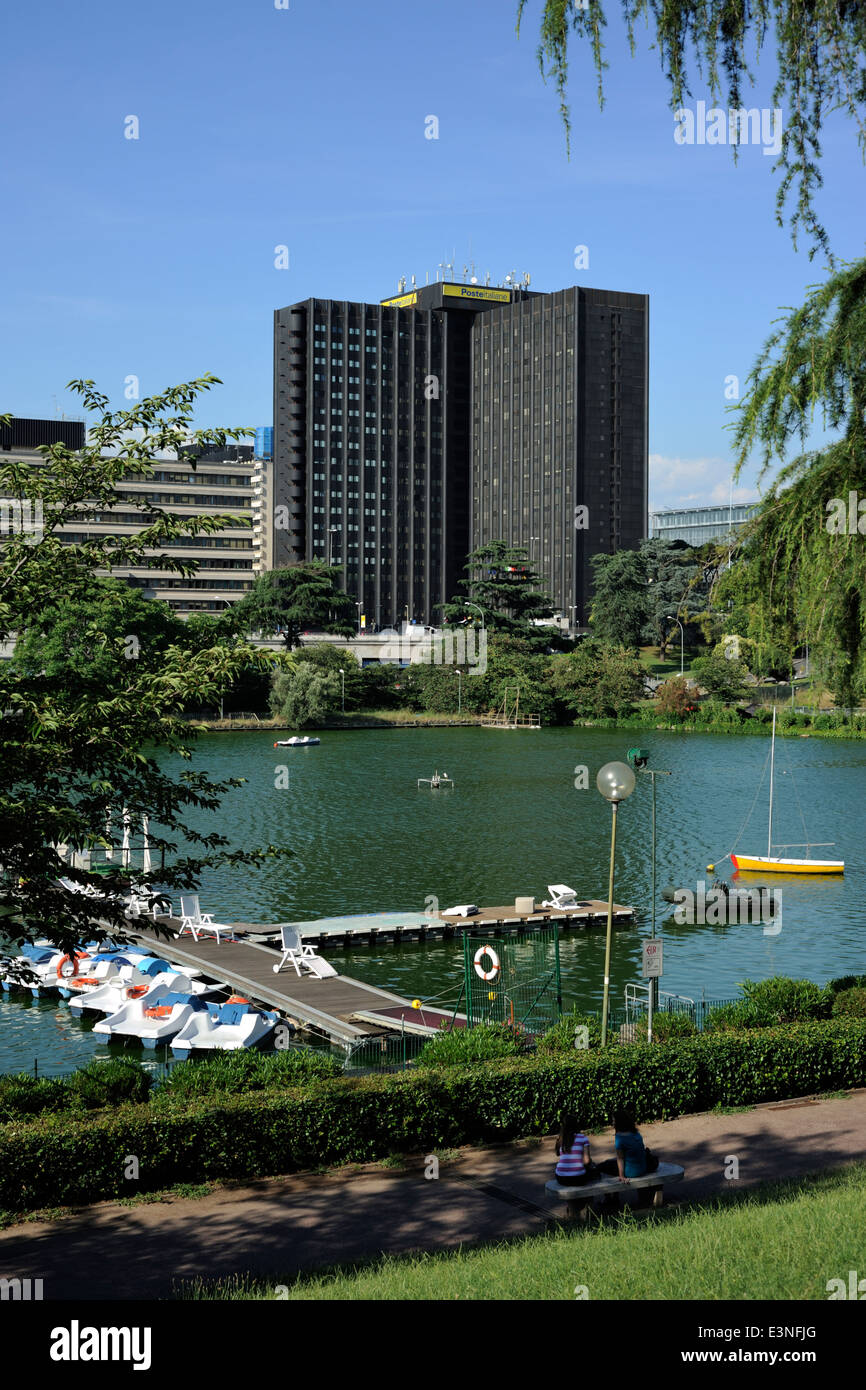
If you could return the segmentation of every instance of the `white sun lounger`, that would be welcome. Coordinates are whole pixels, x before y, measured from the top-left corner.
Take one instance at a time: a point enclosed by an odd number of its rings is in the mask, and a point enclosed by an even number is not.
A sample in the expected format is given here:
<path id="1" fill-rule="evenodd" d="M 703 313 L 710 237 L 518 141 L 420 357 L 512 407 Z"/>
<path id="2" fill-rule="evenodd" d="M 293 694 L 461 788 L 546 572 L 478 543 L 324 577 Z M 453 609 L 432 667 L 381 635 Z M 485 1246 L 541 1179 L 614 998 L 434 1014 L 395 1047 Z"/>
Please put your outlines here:
<path id="1" fill-rule="evenodd" d="M 318 978 L 334 977 L 338 973 L 333 966 L 319 956 L 315 947 L 309 944 L 302 944 L 300 934 L 296 928 L 289 926 L 281 926 L 281 942 L 283 954 L 279 963 L 273 967 L 274 973 L 278 973 L 286 964 L 291 964 L 299 977 L 306 971 Z"/>
<path id="2" fill-rule="evenodd" d="M 542 906 L 562 910 L 579 906 L 575 890 L 563 884 L 548 885 L 548 891 L 551 899 L 543 902 Z"/>
<path id="3" fill-rule="evenodd" d="M 196 942 L 203 935 L 213 935 L 219 944 L 222 934 L 232 935 L 232 926 L 214 923 L 212 914 L 201 912 L 198 895 L 181 896 L 180 903 L 181 928 L 175 935 L 176 939 L 180 937 L 188 930 Z"/>

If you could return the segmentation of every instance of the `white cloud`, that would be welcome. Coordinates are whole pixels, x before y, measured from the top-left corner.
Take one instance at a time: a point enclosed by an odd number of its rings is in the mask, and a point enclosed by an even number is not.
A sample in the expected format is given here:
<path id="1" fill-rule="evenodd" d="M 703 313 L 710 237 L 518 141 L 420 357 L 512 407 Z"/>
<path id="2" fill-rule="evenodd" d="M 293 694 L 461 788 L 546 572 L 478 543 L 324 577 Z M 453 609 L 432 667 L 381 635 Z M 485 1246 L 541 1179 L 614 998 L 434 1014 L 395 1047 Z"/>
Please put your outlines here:
<path id="1" fill-rule="evenodd" d="M 691 507 L 721 505 L 730 500 L 732 465 L 729 460 L 716 456 L 694 458 L 670 457 L 657 454 L 649 454 L 649 469 L 650 511 L 671 507 Z M 752 486 L 737 483 L 732 491 L 734 503 L 751 502 L 758 498 L 758 490 Z"/>

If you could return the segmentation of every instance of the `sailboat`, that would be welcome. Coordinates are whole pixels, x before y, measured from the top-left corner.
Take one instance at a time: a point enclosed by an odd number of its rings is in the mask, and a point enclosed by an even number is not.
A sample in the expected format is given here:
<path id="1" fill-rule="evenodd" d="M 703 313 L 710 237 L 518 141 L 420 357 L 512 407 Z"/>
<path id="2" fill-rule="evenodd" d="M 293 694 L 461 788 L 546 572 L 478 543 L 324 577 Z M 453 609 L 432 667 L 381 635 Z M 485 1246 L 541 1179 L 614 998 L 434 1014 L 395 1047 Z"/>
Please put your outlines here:
<path id="1" fill-rule="evenodd" d="M 811 848 L 828 847 L 834 842 L 808 842 L 803 844 L 775 845 L 776 849 L 806 848 L 808 858 L 791 858 L 774 855 L 772 837 L 773 821 L 776 714 L 774 706 L 771 751 L 768 839 L 766 855 L 748 855 L 731 853 L 730 857 L 735 870 L 800 874 L 835 874 L 844 872 L 844 861 L 816 859 L 811 857 Z"/>

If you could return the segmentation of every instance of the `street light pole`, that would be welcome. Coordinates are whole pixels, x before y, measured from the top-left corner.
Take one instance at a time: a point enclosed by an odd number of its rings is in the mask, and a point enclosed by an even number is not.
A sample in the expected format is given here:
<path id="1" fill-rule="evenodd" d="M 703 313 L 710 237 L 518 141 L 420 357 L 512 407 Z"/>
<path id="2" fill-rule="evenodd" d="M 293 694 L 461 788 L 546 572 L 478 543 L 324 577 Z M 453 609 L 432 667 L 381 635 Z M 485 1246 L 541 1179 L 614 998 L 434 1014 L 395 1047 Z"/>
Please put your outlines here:
<path id="1" fill-rule="evenodd" d="M 458 680 L 458 714 L 462 712 L 462 678 L 463 674 L 459 667 L 455 669 Z"/>
<path id="2" fill-rule="evenodd" d="M 652 885 L 651 910 L 651 936 L 654 940 L 656 934 L 656 800 L 655 777 L 659 775 L 671 775 L 670 771 L 658 769 L 649 769 L 642 765 L 649 756 L 639 749 L 629 750 L 629 761 L 642 772 L 651 777 L 652 791 L 652 804 L 651 823 L 652 827 L 651 874 Z M 658 977 L 652 977 L 649 982 L 648 1001 L 648 1042 L 652 1043 L 652 1030 L 653 1016 L 658 1007 Z"/>
<path id="3" fill-rule="evenodd" d="M 339 668 L 339 673 L 341 677 L 341 697 L 342 713 L 345 714 L 345 673 L 344 668 Z"/>
<path id="4" fill-rule="evenodd" d="M 680 620 L 672 615 L 668 615 L 666 621 L 675 621 L 680 628 L 681 638 L 681 676 L 684 676 L 684 629 Z"/>
<path id="5" fill-rule="evenodd" d="M 610 970 L 614 892 L 614 880 L 617 814 L 618 804 L 633 792 L 635 785 L 635 774 L 628 765 L 621 762 L 610 762 L 601 768 L 596 779 L 597 790 L 612 804 L 612 825 L 609 876 L 607 930 L 606 936 L 601 1035 L 601 1047 L 606 1046 L 609 1005 Z"/>

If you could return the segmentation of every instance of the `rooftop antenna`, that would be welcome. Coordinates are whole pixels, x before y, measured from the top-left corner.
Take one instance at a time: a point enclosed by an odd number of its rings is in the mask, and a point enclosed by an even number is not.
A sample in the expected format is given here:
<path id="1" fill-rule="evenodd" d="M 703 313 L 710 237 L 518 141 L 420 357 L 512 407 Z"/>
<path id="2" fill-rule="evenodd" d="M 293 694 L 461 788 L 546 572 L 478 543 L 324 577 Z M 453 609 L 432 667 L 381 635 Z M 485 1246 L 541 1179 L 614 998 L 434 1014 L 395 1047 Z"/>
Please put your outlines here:
<path id="1" fill-rule="evenodd" d="M 491 274 L 488 269 L 485 276 L 485 286 L 489 286 Z"/>
<path id="2" fill-rule="evenodd" d="M 463 282 L 465 285 L 467 275 L 470 268 L 464 263 L 462 272 Z"/>
<path id="3" fill-rule="evenodd" d="M 416 278 L 414 274 L 411 277 L 411 282 L 413 289 L 416 287 Z"/>

